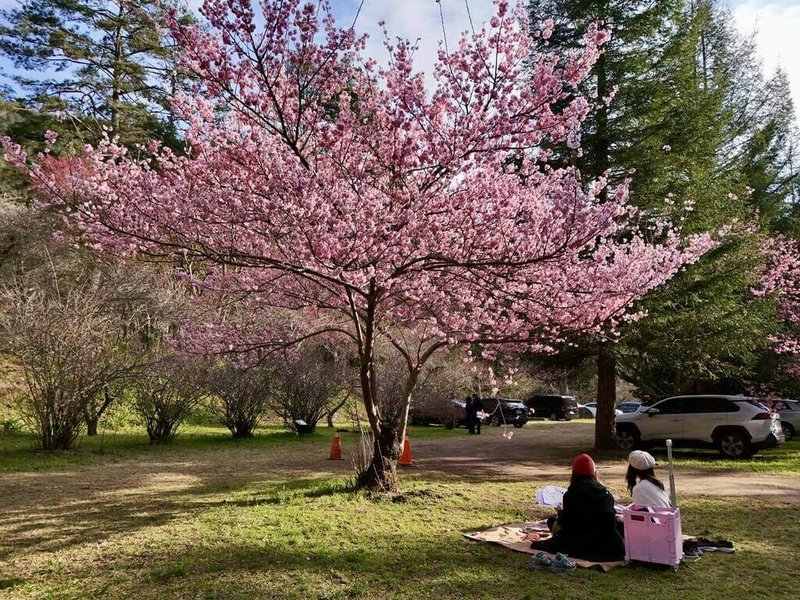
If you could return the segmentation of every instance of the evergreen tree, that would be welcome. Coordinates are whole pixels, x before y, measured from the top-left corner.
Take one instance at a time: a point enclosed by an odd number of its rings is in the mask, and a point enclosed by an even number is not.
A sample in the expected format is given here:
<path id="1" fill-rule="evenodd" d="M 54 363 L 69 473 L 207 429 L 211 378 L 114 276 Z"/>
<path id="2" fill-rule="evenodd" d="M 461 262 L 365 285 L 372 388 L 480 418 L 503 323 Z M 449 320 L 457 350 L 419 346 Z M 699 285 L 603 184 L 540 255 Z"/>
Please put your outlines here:
<path id="1" fill-rule="evenodd" d="M 741 39 L 726 21 L 723 11 L 709 2 L 662 1 L 657 3 L 625 0 L 590 1 L 534 0 L 529 5 L 535 28 L 537 16 L 555 16 L 555 27 L 551 38 L 536 37 L 540 48 L 579 48 L 581 33 L 591 21 L 602 20 L 613 29 L 615 35 L 581 91 L 596 102 L 596 110 L 584 129 L 586 156 L 566 156 L 592 178 L 607 174 L 613 183 L 631 177 L 631 200 L 641 208 L 645 227 L 650 219 L 665 217 L 683 221 L 685 231 L 716 230 L 719 226 L 750 218 L 757 207 L 766 216 L 777 216 L 792 179 L 786 167 L 786 136 L 789 115 L 784 101 L 773 98 L 780 78 L 764 82 L 754 61 L 752 45 Z M 649 393 L 662 396 L 680 391 L 692 377 L 742 373 L 763 345 L 771 307 L 753 300 L 748 291 L 756 257 L 750 231 L 743 227 L 740 234 L 731 234 L 720 248 L 644 300 L 642 307 L 650 317 L 623 328 L 619 343 L 595 342 L 598 377 L 597 447 L 610 447 L 613 442 L 613 413 L 616 374 L 620 374 Z M 604 101 L 616 90 L 612 103 Z"/>
<path id="2" fill-rule="evenodd" d="M 97 139 L 103 125 L 129 144 L 156 137 L 170 141 L 176 137 L 175 125 L 167 115 L 168 98 L 179 89 L 180 77 L 175 66 L 175 50 L 164 37 L 160 20 L 162 3 L 157 0 L 21 0 L 17 7 L 0 12 L 0 53 L 9 58 L 22 73 L 13 77 L 14 84 L 25 93 L 22 99 L 26 106 L 50 113 L 66 113 L 90 139 Z"/>

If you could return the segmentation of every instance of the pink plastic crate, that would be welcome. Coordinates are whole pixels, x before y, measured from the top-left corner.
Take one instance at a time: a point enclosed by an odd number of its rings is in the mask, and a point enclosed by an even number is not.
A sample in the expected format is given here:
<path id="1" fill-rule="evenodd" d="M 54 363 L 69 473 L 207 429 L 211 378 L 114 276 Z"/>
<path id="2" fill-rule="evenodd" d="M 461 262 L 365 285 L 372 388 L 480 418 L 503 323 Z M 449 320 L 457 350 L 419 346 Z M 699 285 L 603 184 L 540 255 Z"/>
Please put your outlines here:
<path id="1" fill-rule="evenodd" d="M 625 540 L 626 560 L 635 560 L 652 563 L 668 565 L 676 569 L 683 557 L 680 509 L 657 507 L 646 507 L 642 505 L 632 504 L 623 509 L 624 535 Z M 645 508 L 649 511 L 644 513 Z"/>

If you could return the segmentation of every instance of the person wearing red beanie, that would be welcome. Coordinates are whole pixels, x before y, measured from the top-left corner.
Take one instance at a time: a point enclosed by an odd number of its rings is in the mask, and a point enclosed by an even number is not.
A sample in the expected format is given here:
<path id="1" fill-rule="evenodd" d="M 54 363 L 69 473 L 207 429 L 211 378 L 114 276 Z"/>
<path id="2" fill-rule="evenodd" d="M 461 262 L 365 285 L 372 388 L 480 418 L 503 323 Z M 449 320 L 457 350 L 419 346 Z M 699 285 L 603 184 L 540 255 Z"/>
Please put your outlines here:
<path id="1" fill-rule="evenodd" d="M 551 529 L 555 532 L 552 537 L 546 540 L 533 542 L 530 547 L 547 552 L 556 553 L 560 552 L 570 557 L 599 562 L 624 560 L 624 543 L 616 524 L 613 495 L 596 479 L 596 466 L 593 459 L 587 454 L 580 454 L 573 460 L 571 482 L 563 498 L 563 505 Z"/>
<path id="2" fill-rule="evenodd" d="M 572 469 L 573 474 L 592 476 L 596 476 L 596 465 L 592 458 L 587 454 L 584 453 L 577 456 L 573 462 Z"/>

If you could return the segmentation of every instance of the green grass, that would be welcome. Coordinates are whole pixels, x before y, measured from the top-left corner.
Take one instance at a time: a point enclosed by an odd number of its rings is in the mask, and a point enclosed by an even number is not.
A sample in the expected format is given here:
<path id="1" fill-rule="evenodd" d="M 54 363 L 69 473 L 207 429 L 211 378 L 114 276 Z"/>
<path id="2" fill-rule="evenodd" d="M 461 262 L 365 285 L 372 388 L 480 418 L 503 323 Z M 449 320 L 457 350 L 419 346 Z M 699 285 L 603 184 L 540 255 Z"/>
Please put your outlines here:
<path id="1" fill-rule="evenodd" d="M 629 598 L 633 586 L 650 600 L 673 598 L 791 598 L 796 585 L 797 525 L 800 520 L 800 506 L 744 500 L 689 500 L 683 505 L 684 531 L 732 539 L 738 551 L 735 555 L 705 555 L 700 561 L 682 566 L 677 573 L 641 567 L 615 570 L 607 574 L 584 571 L 557 575 L 526 570 L 527 556 L 494 546 L 465 541 L 460 533 L 532 517 L 530 498 L 536 483 L 487 483 L 475 484 L 417 479 L 406 483 L 404 496 L 394 499 L 373 499 L 348 492 L 344 478 L 303 478 L 292 480 L 264 480 L 238 491 L 209 499 L 200 510 L 183 512 L 165 521 L 133 522 L 104 536 L 102 528 L 53 552 L 14 561 L 0 581 L 0 587 L 23 597 L 71 598 L 88 597 L 127 598 L 254 598 L 297 599 L 320 598 L 404 599 L 433 598 Z M 99 510 L 95 518 L 113 520 L 114 516 Z"/>
<path id="2" fill-rule="evenodd" d="M 334 465 L 325 459 L 332 432 L 325 427 L 302 439 L 278 428 L 265 428 L 252 440 L 233 440 L 223 428 L 190 426 L 171 445 L 150 447 L 144 434 L 130 432 L 83 439 L 78 451 L 54 454 L 31 451 L 36 439 L 25 433 L 0 438 L 0 598 L 195 598 L 346 599 L 540 599 L 645 597 L 649 600 L 722 598 L 736 600 L 795 598 L 800 540 L 800 502 L 790 496 L 726 497 L 680 495 L 684 532 L 728 539 L 738 548 L 735 555 L 706 555 L 674 572 L 642 567 L 615 570 L 606 574 L 584 571 L 557 575 L 526 570 L 527 557 L 499 547 L 466 541 L 461 533 L 547 515 L 533 503 L 535 488 L 557 481 L 514 481 L 429 475 L 413 468 L 402 472 L 403 495 L 392 498 L 373 498 L 348 490 L 347 463 L 338 463 L 342 476 L 321 475 Z M 720 461 L 716 455 L 676 451 L 677 464 L 709 471 L 734 469 L 767 473 L 797 473 L 800 442 L 792 442 L 748 461 Z M 553 445 L 540 459 L 552 460 L 574 441 L 574 428 L 564 423 L 541 431 L 559 432 L 563 445 Z M 437 428 L 412 428 L 412 439 L 444 439 L 465 434 Z M 614 481 L 614 492 L 623 493 L 621 481 Z M 343 433 L 347 445 L 357 433 Z M 297 463 L 302 449 L 305 463 Z"/>
<path id="3" fill-rule="evenodd" d="M 177 437 L 170 444 L 150 446 L 146 434 L 141 430 L 106 431 L 97 436 L 82 436 L 72 451 L 47 452 L 37 449 L 39 444 L 36 436 L 29 432 L 20 432 L 9 435 L 0 434 L 0 472 L 36 471 L 62 469 L 94 463 L 99 459 L 106 460 L 165 455 L 193 452 L 210 452 L 241 447 L 265 449 L 312 442 L 329 444 L 334 432 L 326 426 L 319 426 L 313 434 L 299 436 L 279 426 L 260 427 L 252 439 L 234 440 L 225 427 L 189 425 L 181 428 Z M 434 439 L 463 434 L 463 431 L 449 431 L 444 428 L 428 427 L 408 428 L 413 439 Z M 352 427 L 342 427 L 346 430 L 342 435 L 345 440 L 357 435 Z"/>
<path id="4" fill-rule="evenodd" d="M 36 435 L 29 433 L 18 433 L 11 435 L 0 435 L 0 472 L 60 469 L 94 462 L 98 459 L 128 458 L 134 456 L 150 456 L 189 452 L 211 451 L 243 445 L 255 447 L 272 447 L 301 442 L 297 435 L 277 427 L 261 428 L 251 440 L 235 440 L 225 429 L 216 427 L 189 426 L 184 428 L 170 444 L 150 446 L 147 436 L 143 431 L 129 431 L 107 432 L 92 437 L 82 436 L 73 450 L 52 452 L 39 450 Z M 321 429 L 319 433 L 311 434 L 310 438 L 325 438 L 325 431 Z"/>

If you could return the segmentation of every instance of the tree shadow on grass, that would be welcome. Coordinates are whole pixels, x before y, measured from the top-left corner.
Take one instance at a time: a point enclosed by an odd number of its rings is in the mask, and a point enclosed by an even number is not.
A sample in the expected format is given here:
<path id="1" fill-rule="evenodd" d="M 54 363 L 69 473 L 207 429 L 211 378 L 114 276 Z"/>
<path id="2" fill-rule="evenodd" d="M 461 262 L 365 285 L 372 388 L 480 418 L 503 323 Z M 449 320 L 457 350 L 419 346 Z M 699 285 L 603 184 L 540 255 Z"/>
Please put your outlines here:
<path id="1" fill-rule="evenodd" d="M 474 496 L 461 498 L 442 485 L 431 493 L 423 489 L 411 489 L 403 506 L 381 501 L 369 502 L 348 492 L 345 479 L 309 477 L 227 485 L 221 498 L 217 482 L 198 483 L 183 490 L 132 495 L 98 506 L 87 500 L 39 510 L 32 516 L 18 510 L 4 523 L 2 545 L 15 553 L 57 551 L 82 543 L 103 541 L 119 533 L 127 536 L 144 527 L 163 526 L 179 519 L 198 532 L 195 536 L 173 542 L 169 529 L 155 533 L 145 546 L 113 545 L 101 571 L 89 564 L 73 564 L 67 569 L 42 576 L 55 587 L 63 576 L 89 590 L 102 587 L 112 596 L 146 598 L 183 597 L 356 598 L 519 598 L 529 591 L 532 598 L 584 598 L 590 589 L 597 597 L 619 597 L 627 594 L 632 580 L 651 590 L 680 588 L 683 597 L 699 598 L 718 597 L 744 598 L 754 594 L 767 598 L 795 578 L 792 558 L 796 551 L 796 527 L 775 528 L 776 512 L 784 524 L 799 522 L 800 506 L 748 499 L 711 501 L 699 498 L 684 505 L 684 531 L 730 538 L 737 546 L 737 556 L 707 557 L 674 573 L 622 570 L 605 575 L 584 571 L 569 574 L 531 573 L 524 568 L 528 557 L 499 547 L 465 541 L 459 532 L 490 525 L 500 515 L 501 500 L 485 508 L 473 507 Z M 17 586 L 24 574 L 8 572 L 8 586 Z"/>
<path id="2" fill-rule="evenodd" d="M 241 507 L 276 504 L 285 504 L 299 493 L 306 498 L 318 498 L 352 492 L 347 481 L 325 477 L 309 477 L 290 480 L 265 480 L 254 482 L 248 479 L 200 482 L 181 490 L 94 496 L 90 494 L 53 504 L 36 506 L 24 505 L 4 511 L 0 529 L 0 559 L 15 553 L 32 551 L 53 552 L 81 544 L 102 541 L 119 534 L 128 534 L 143 528 L 162 526 L 178 519 L 184 519 L 216 507 L 225 506 Z M 250 491 L 245 497 L 240 497 L 245 489 Z"/>
<path id="3" fill-rule="evenodd" d="M 409 529 L 390 527 L 392 518 L 402 520 L 402 514 L 378 512 L 371 519 L 352 523 L 350 534 L 342 537 L 334 530 L 309 530 L 296 539 L 279 533 L 282 524 L 246 539 L 206 538 L 176 552 L 174 548 L 155 548 L 117 559 L 113 574 L 124 574 L 120 597 L 135 588 L 137 598 L 182 597 L 357 598 L 522 598 L 529 591 L 532 598 L 622 597 L 629 595 L 632 582 L 656 597 L 674 597 L 676 585 L 684 598 L 709 598 L 784 597 L 796 575 L 791 560 L 797 545 L 789 531 L 769 538 L 773 507 L 760 507 L 755 503 L 720 506 L 700 504 L 691 507 L 694 522 L 716 522 L 714 534 L 735 540 L 737 555 L 706 556 L 674 573 L 642 568 L 618 569 L 606 575 L 588 571 L 560 574 L 527 571 L 528 556 L 493 545 L 467 542 L 445 522 L 430 521 L 426 526 Z M 304 507 L 300 503 L 295 510 L 271 514 L 270 518 L 291 528 Z M 69 576 L 88 579 L 97 575 L 88 567 Z M 412 506 L 412 520 L 426 510 L 425 501 Z M 800 511 L 794 506 L 789 516 L 796 518 Z M 296 498 L 305 496 L 298 487 Z"/>

